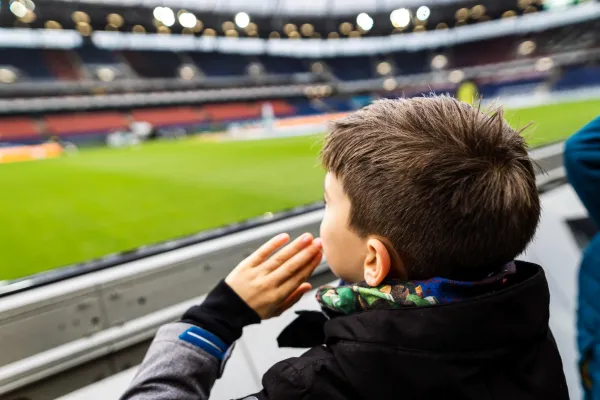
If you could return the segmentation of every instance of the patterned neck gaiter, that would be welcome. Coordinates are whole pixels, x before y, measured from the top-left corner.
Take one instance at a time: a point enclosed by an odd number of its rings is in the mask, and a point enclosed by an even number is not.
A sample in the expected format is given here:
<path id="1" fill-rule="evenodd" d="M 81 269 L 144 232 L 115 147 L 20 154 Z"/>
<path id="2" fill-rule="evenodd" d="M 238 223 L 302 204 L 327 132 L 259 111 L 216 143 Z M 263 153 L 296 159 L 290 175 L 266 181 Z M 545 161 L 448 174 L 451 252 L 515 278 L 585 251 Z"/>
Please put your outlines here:
<path id="1" fill-rule="evenodd" d="M 338 287 L 330 286 L 323 286 L 317 289 L 316 297 L 323 310 L 346 315 L 362 311 L 380 308 L 400 308 L 410 306 L 425 306 L 457 302 L 496 291 L 505 287 L 510 276 L 516 273 L 516 266 L 514 262 L 510 262 L 498 271 L 479 281 L 460 281 L 436 277 L 425 280 L 406 281 L 386 280 L 376 287 L 370 287 L 364 282 L 353 284 L 344 284 Z"/>

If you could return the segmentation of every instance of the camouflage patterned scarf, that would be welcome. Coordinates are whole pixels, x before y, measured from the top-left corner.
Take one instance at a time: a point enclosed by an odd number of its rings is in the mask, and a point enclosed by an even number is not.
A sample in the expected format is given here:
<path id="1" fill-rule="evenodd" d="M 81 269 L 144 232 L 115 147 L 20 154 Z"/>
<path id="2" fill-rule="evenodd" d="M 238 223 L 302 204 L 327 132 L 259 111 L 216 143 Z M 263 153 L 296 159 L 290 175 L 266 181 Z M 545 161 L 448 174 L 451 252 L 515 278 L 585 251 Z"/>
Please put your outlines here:
<path id="1" fill-rule="evenodd" d="M 509 277 L 516 272 L 515 262 L 510 262 L 500 270 L 479 281 L 460 281 L 443 278 L 433 278 L 425 280 L 410 281 L 406 282 L 394 280 L 386 280 L 376 287 L 370 287 L 365 282 L 343 285 L 337 287 L 329 286 L 323 286 L 317 289 L 316 297 L 324 311 L 330 311 L 347 315 L 358 312 L 379 308 L 399 308 L 409 306 L 424 306 L 456 302 L 498 290 L 505 286 Z"/>

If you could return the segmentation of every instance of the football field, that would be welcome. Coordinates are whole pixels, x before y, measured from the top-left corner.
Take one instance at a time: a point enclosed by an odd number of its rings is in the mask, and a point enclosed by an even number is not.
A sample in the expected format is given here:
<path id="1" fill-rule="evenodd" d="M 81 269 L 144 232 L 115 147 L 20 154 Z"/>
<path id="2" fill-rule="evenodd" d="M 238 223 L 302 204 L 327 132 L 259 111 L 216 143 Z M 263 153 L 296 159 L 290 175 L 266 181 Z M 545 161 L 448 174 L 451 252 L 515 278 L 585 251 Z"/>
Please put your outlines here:
<path id="1" fill-rule="evenodd" d="M 136 148 L 86 150 L 74 155 L 51 160 L 0 165 L 0 280 L 17 278 L 61 266 L 189 234 L 256 216 L 316 201 L 322 197 L 322 181 L 324 174 L 316 159 L 320 148 L 320 135 L 294 138 L 241 142 L 207 142 L 194 138 L 177 141 L 151 143 Z M 516 128 L 535 120 L 536 125 L 526 133 L 531 146 L 536 146 L 564 139 L 600 113 L 600 101 L 589 101 L 509 111 L 505 114 Z"/>

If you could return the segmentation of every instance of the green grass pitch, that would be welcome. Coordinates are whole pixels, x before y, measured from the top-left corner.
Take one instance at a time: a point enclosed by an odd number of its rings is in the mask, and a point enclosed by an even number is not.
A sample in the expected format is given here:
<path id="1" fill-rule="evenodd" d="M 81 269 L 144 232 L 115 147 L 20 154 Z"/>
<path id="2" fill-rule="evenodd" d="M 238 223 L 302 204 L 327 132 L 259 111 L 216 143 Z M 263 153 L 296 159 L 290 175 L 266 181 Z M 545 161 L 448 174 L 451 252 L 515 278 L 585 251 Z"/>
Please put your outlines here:
<path id="1" fill-rule="evenodd" d="M 324 173 L 318 164 L 319 137 L 297 138 L 242 142 L 208 142 L 195 139 L 148 144 L 138 148 L 88 150 L 75 155 L 52 160 L 0 165 L 0 240 L 2 251 L 0 258 L 0 280 L 7 280 L 104 255 L 188 234 L 318 200 L 322 197 L 322 181 Z M 600 101 L 555 105 L 507 112 L 506 116 L 514 126 L 521 126 L 533 120 L 537 126 L 528 133 L 532 147 L 566 138 L 600 112 Z"/>

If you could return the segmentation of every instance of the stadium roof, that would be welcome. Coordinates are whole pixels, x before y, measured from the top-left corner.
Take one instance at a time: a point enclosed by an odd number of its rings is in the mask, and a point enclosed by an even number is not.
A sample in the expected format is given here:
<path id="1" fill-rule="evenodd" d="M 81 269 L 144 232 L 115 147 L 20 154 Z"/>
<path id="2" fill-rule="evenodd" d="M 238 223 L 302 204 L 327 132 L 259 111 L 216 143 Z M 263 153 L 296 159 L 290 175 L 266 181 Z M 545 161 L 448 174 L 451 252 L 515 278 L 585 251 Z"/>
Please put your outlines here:
<path id="1" fill-rule="evenodd" d="M 256 15 L 294 15 L 303 16 L 312 15 L 317 16 L 334 15 L 338 16 L 356 14 L 362 12 L 378 12 L 389 11 L 401 7 L 416 7 L 424 5 L 434 5 L 458 3 L 474 3 L 474 0 L 204 0 L 200 1 L 196 0 L 58 0 L 71 3 L 127 6 L 134 7 L 148 7 L 165 6 L 175 8 L 184 8 L 191 11 L 202 11 L 214 13 L 236 13 L 242 11 Z"/>

